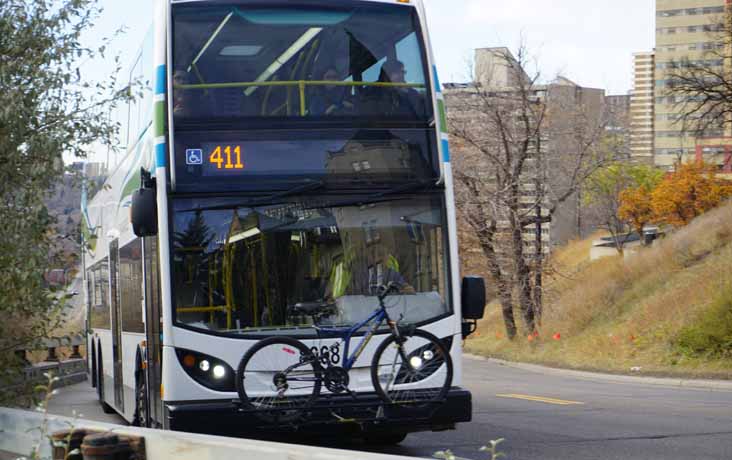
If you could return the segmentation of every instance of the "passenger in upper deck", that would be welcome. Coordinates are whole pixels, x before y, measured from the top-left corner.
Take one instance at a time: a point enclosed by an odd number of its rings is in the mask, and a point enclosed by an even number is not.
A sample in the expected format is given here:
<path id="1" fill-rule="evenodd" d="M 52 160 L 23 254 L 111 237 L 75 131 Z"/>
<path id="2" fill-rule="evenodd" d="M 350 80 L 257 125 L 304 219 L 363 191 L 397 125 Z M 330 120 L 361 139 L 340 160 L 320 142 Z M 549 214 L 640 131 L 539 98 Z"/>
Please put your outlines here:
<path id="1" fill-rule="evenodd" d="M 186 85 L 195 83 L 191 73 L 183 69 L 176 69 L 173 74 L 173 116 L 179 118 L 187 118 L 208 115 L 210 112 L 210 105 L 208 102 L 208 98 L 204 96 L 204 92 L 200 90 L 182 89 L 178 85 Z"/>
<path id="2" fill-rule="evenodd" d="M 309 115 L 320 116 L 343 115 L 353 114 L 354 110 L 354 105 L 349 94 L 350 87 L 346 86 L 331 85 L 316 86 L 311 97 L 311 101 L 308 106 Z M 321 79 L 323 81 L 341 81 L 338 71 L 333 66 L 329 66 L 323 73 Z"/>
<path id="3" fill-rule="evenodd" d="M 179 88 L 178 85 L 189 84 L 189 73 L 182 69 L 177 69 L 173 74 L 173 82 L 174 86 L 173 91 L 173 116 L 188 116 L 191 110 L 192 100 L 190 92 Z"/>
<path id="4" fill-rule="evenodd" d="M 386 115 L 401 115 L 418 116 L 424 113 L 424 102 L 423 98 L 414 88 L 406 87 L 385 87 L 381 88 L 376 88 L 375 92 L 378 96 L 379 110 Z M 387 59 L 384 63 L 380 71 L 379 82 L 384 83 L 393 83 L 395 84 L 406 83 L 405 77 L 406 73 L 405 65 L 401 61 L 394 59 Z"/>

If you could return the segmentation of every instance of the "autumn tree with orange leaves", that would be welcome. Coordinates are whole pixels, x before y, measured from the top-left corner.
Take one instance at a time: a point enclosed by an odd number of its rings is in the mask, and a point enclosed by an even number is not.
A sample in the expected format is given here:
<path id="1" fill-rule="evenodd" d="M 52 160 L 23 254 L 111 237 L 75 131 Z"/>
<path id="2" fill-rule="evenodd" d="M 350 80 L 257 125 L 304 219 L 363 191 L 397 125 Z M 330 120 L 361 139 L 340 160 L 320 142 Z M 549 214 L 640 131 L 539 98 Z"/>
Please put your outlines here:
<path id="1" fill-rule="evenodd" d="M 635 232 L 643 236 L 643 230 L 646 225 L 654 221 L 654 214 L 651 197 L 652 190 L 643 184 L 639 186 L 626 189 L 620 193 L 620 205 L 618 211 L 618 215 L 623 221 L 628 222 Z"/>
<path id="2" fill-rule="evenodd" d="M 679 165 L 676 172 L 667 176 L 653 191 L 650 198 L 655 221 L 678 227 L 686 225 L 700 215 L 718 206 L 726 199 L 732 196 L 732 182 L 718 177 L 714 167 L 700 162 L 693 162 Z"/>

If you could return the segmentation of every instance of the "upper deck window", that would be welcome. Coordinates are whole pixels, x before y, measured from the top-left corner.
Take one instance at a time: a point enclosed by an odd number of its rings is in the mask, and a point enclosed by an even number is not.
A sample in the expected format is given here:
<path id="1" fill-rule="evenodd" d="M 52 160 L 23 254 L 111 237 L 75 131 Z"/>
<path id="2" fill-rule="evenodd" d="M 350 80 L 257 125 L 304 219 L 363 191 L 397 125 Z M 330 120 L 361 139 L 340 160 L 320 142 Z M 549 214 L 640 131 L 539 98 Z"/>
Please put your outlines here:
<path id="1" fill-rule="evenodd" d="M 365 119 L 370 122 L 391 121 L 424 122 L 432 117 L 431 99 L 425 70 L 424 51 L 418 19 L 414 8 L 396 5 L 343 2 L 336 7 L 254 7 L 243 5 L 202 5 L 198 3 L 175 5 L 173 12 L 173 113 L 176 121 L 198 121 L 210 119 L 258 118 L 325 119 Z"/>

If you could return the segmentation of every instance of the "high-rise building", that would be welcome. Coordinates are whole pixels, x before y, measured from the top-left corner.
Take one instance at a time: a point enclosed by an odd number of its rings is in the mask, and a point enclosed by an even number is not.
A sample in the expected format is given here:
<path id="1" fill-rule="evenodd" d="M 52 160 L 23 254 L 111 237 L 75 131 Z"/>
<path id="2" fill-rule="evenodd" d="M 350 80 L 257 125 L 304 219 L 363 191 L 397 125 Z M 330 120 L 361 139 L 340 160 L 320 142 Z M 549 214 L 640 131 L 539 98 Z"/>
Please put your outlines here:
<path id="1" fill-rule="evenodd" d="M 630 109 L 631 93 L 623 95 L 609 95 L 605 96 L 605 108 L 607 120 L 605 128 L 609 133 L 613 133 L 621 144 L 620 147 L 623 151 L 619 152 L 624 159 L 630 156 Z"/>
<path id="2" fill-rule="evenodd" d="M 668 74 L 679 70 L 679 63 L 686 59 L 698 65 L 724 70 L 725 61 L 712 51 L 719 48 L 712 35 L 723 18 L 725 7 L 731 0 L 656 0 L 656 35 L 655 68 L 654 160 L 656 165 L 671 169 L 676 162 L 702 158 L 707 162 L 718 165 L 722 171 L 732 172 L 732 133 L 729 129 L 713 128 L 698 137 L 682 126 L 680 119 L 683 110 L 679 98 L 668 94 L 667 88 L 674 83 Z"/>
<path id="3" fill-rule="evenodd" d="M 638 162 L 653 164 L 654 152 L 654 81 L 655 60 L 653 52 L 634 53 L 633 89 L 631 93 L 630 110 L 630 125 L 631 133 L 630 144 L 631 158 Z"/>
<path id="4" fill-rule="evenodd" d="M 619 130 L 623 129 L 623 113 L 627 113 L 627 96 L 606 96 L 604 89 L 583 87 L 567 78 L 559 76 L 553 81 L 543 84 L 527 84 L 531 89 L 530 99 L 537 104 L 546 104 L 547 120 L 539 149 L 545 161 L 552 152 L 570 152 L 577 148 L 574 134 L 579 119 L 585 120 L 588 130 L 602 125 L 604 117 L 608 115 L 608 103 L 613 104 L 618 120 L 607 120 L 607 126 Z M 475 81 L 468 83 L 447 83 L 444 90 L 449 119 L 465 123 L 479 119 L 479 90 L 493 95 L 504 94 L 510 99 L 512 93 L 516 93 L 522 81 L 529 83 L 530 79 L 517 60 L 506 47 L 476 49 L 475 54 Z M 531 242 L 539 233 L 545 244 L 542 249 L 548 252 L 551 245 L 558 245 L 581 235 L 585 225 L 581 215 L 581 202 L 579 194 L 573 194 L 557 207 L 551 222 L 544 223 L 539 229 L 529 225 L 524 231 L 525 240 Z M 537 169 L 534 157 L 528 159 L 521 185 L 521 205 L 529 209 L 536 201 L 535 184 Z M 551 178 L 547 179 L 549 188 L 555 193 L 566 189 L 570 176 L 564 170 L 562 174 L 550 174 Z M 453 147 L 455 156 L 464 155 L 472 147 L 456 141 Z M 553 157 L 548 163 L 557 170 L 561 169 L 562 162 Z M 499 231 L 505 231 L 507 222 L 500 222 Z M 531 252 L 534 247 L 528 246 L 527 252 Z"/>

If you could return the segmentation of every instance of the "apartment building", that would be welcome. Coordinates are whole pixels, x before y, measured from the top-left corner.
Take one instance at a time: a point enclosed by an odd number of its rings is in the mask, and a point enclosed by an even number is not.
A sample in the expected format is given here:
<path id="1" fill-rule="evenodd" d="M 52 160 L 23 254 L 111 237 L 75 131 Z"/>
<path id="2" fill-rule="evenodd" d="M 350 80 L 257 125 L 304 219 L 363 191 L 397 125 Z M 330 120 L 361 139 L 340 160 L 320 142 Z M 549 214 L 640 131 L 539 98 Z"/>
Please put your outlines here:
<path id="1" fill-rule="evenodd" d="M 627 96 L 617 96 L 607 97 L 603 89 L 584 87 L 564 77 L 558 77 L 549 84 L 532 84 L 532 98 L 537 103 L 547 104 L 553 130 L 542 139 L 541 148 L 545 161 L 550 162 L 553 168 L 559 168 L 556 159 L 549 159 L 545 156 L 550 152 L 561 151 L 564 145 L 570 144 L 572 130 L 569 126 L 576 121 L 572 114 L 583 112 L 587 120 L 601 120 L 608 112 L 608 104 L 612 104 L 619 119 L 611 121 L 608 125 L 619 131 L 627 129 L 624 120 L 628 105 Z M 447 83 L 444 90 L 449 120 L 465 123 L 479 118 L 475 111 L 478 88 L 491 94 L 510 94 L 516 91 L 521 81 L 530 79 L 526 73 L 517 69 L 518 63 L 507 47 L 477 49 L 475 53 L 475 81 L 468 83 Z M 541 237 L 544 242 L 544 251 L 581 235 L 585 227 L 581 214 L 581 201 L 579 195 L 573 195 L 558 208 L 551 221 L 541 225 Z M 521 186 L 523 206 L 535 208 L 535 168 L 534 158 L 530 158 L 526 170 L 526 176 Z M 568 175 L 557 173 L 547 180 L 554 191 L 563 190 L 568 179 Z M 531 254 L 533 250 L 531 243 L 540 229 L 526 227 L 523 238 L 527 241 L 527 253 Z M 456 157 L 466 154 L 471 147 L 455 142 L 453 152 Z"/>
<path id="2" fill-rule="evenodd" d="M 721 171 L 732 172 L 732 133 L 729 128 L 712 129 L 699 138 L 685 129 L 679 121 L 682 110 L 678 97 L 669 96 L 667 89 L 674 82 L 668 77 L 684 58 L 702 65 L 721 69 L 725 64 L 724 60 L 713 52 L 720 46 L 713 40 L 713 34 L 724 16 L 725 6 L 731 0 L 656 0 L 656 35 L 654 91 L 654 110 L 652 128 L 654 132 L 653 146 L 655 165 L 671 169 L 678 160 L 687 161 L 696 158 L 719 166 Z M 639 131 L 638 136 L 647 132 Z"/>
<path id="3" fill-rule="evenodd" d="M 654 106 L 655 102 L 654 95 L 655 56 L 654 52 L 642 52 L 633 54 L 633 87 L 630 100 L 630 153 L 633 160 L 640 163 L 653 164 L 654 160 Z"/>

